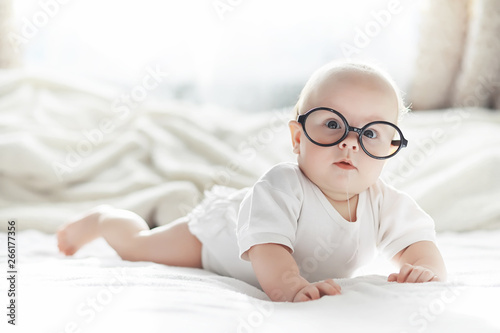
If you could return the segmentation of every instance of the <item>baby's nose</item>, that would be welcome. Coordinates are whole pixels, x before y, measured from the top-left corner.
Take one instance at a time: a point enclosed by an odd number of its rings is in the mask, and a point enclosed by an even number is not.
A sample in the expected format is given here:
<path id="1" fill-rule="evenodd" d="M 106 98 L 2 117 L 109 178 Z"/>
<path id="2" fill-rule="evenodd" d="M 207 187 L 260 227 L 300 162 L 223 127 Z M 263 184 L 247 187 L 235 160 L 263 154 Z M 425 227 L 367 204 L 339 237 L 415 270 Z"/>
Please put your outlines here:
<path id="1" fill-rule="evenodd" d="M 342 149 L 351 149 L 355 152 L 359 151 L 359 144 L 357 135 L 354 133 L 349 133 L 349 134 L 344 140 L 339 143 L 339 148 Z"/>

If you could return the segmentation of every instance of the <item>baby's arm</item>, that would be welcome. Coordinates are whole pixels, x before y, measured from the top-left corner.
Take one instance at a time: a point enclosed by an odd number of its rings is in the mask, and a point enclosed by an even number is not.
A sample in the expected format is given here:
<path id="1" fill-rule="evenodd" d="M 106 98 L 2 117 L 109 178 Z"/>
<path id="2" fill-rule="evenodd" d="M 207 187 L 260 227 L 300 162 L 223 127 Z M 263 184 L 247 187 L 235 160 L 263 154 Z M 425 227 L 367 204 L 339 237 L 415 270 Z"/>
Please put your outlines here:
<path id="1" fill-rule="evenodd" d="M 430 241 L 420 241 L 412 244 L 395 255 L 393 259 L 400 268 L 400 272 L 389 275 L 388 281 L 403 282 L 418 282 L 441 281 L 446 281 L 447 277 L 447 271 L 442 257 L 436 245 Z"/>
<path id="2" fill-rule="evenodd" d="M 340 294 L 340 286 L 331 279 L 314 283 L 310 283 L 300 275 L 299 269 L 288 248 L 279 244 L 268 243 L 253 246 L 248 250 L 249 257 L 258 280 L 263 289 L 272 301 L 290 301 L 297 302 L 318 299 L 325 295 L 335 295 Z"/>

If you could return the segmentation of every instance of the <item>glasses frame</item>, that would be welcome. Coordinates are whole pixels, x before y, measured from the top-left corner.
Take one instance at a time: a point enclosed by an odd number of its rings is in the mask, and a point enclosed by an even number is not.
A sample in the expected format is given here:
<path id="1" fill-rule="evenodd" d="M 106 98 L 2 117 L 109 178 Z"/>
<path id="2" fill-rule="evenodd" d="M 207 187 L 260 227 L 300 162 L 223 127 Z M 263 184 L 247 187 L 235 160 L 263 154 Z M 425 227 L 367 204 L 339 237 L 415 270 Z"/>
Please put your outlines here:
<path id="1" fill-rule="evenodd" d="M 374 121 L 367 124 L 360 128 L 350 126 L 347 121 L 345 117 L 339 112 L 333 109 L 325 107 L 318 107 L 312 109 L 301 115 L 297 116 L 297 122 L 301 124 L 305 134 L 308 139 L 314 144 L 324 147 L 328 147 L 337 145 L 345 139 L 351 131 L 352 131 L 358 134 L 358 141 L 363 151 L 370 157 L 375 159 L 382 160 L 390 158 L 394 156 L 403 148 L 407 147 L 408 141 L 403 135 L 402 131 L 394 124 L 390 122 L 384 121 Z M 306 121 L 310 114 L 316 111 L 320 111 L 321 110 L 325 110 L 333 113 L 340 117 L 343 122 L 345 126 L 345 132 L 341 138 L 335 142 L 328 144 L 324 144 L 317 142 L 311 138 L 307 132 L 305 125 Z M 387 156 L 381 157 L 375 156 L 367 151 L 363 144 L 362 137 L 363 132 L 369 127 L 375 124 L 384 124 L 392 126 L 399 134 L 401 139 L 401 143 L 396 151 L 391 154 Z"/>

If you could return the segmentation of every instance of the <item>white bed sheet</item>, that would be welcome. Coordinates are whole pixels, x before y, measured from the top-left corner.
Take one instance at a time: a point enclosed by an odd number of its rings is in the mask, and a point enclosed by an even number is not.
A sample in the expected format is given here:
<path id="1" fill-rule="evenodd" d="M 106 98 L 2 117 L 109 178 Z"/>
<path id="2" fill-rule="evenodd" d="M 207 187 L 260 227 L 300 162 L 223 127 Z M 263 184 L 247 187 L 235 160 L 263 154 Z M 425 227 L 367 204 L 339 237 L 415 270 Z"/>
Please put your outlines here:
<path id="1" fill-rule="evenodd" d="M 7 326 L 5 314 L 0 327 L 7 327 L 10 332 L 164 332 L 392 332 L 500 332 L 500 230 L 438 234 L 438 241 L 449 270 L 450 281 L 446 283 L 402 284 L 386 282 L 386 274 L 392 270 L 384 264 L 366 268 L 355 278 L 337 280 L 342 287 L 342 295 L 324 297 L 317 301 L 302 303 L 272 303 L 262 291 L 241 281 L 197 269 L 179 268 L 144 262 L 129 262 L 121 260 L 103 240 L 97 240 L 87 245 L 73 257 L 65 257 L 57 252 L 55 235 L 32 231 L 18 233 L 18 294 L 17 327 Z M 1 303 L 6 304 L 6 280 L 2 279 Z M 0 267 L 6 267 L 6 251 L 0 254 Z M 6 239 L 6 233 L 0 233 L 2 248 Z"/>

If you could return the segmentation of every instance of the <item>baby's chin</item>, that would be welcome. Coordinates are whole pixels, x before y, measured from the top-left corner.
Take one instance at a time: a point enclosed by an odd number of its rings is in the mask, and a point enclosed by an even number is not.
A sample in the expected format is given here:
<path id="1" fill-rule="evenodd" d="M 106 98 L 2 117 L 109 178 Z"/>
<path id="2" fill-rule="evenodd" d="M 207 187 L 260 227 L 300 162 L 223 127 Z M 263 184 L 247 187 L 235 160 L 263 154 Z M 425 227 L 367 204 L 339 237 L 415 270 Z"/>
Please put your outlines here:
<path id="1" fill-rule="evenodd" d="M 317 172 L 317 170 L 311 170 L 303 168 L 299 162 L 299 166 L 306 177 L 310 180 L 317 186 L 318 186 L 323 193 L 337 197 L 341 200 L 345 200 L 347 196 L 351 197 L 360 193 L 368 189 L 376 180 L 371 177 L 363 177 L 358 170 L 342 170 L 336 167 L 332 169 L 324 170 L 321 172 Z"/>
<path id="2" fill-rule="evenodd" d="M 342 192 L 346 193 L 346 188 L 349 193 L 359 194 L 367 190 L 376 183 L 380 176 L 380 172 L 377 172 L 377 170 L 371 170 L 367 172 L 364 169 L 364 172 L 358 172 L 357 170 L 353 172 L 352 171 L 346 172 L 336 177 L 337 183 L 338 181 L 338 186 L 334 186 Z"/>
<path id="3" fill-rule="evenodd" d="M 333 192 L 341 193 L 345 196 L 346 192 L 353 195 L 358 194 L 368 189 L 373 183 L 370 179 L 366 179 L 360 176 L 359 173 L 353 172 L 345 172 L 339 174 L 330 181 L 328 186 L 330 191 Z"/>

